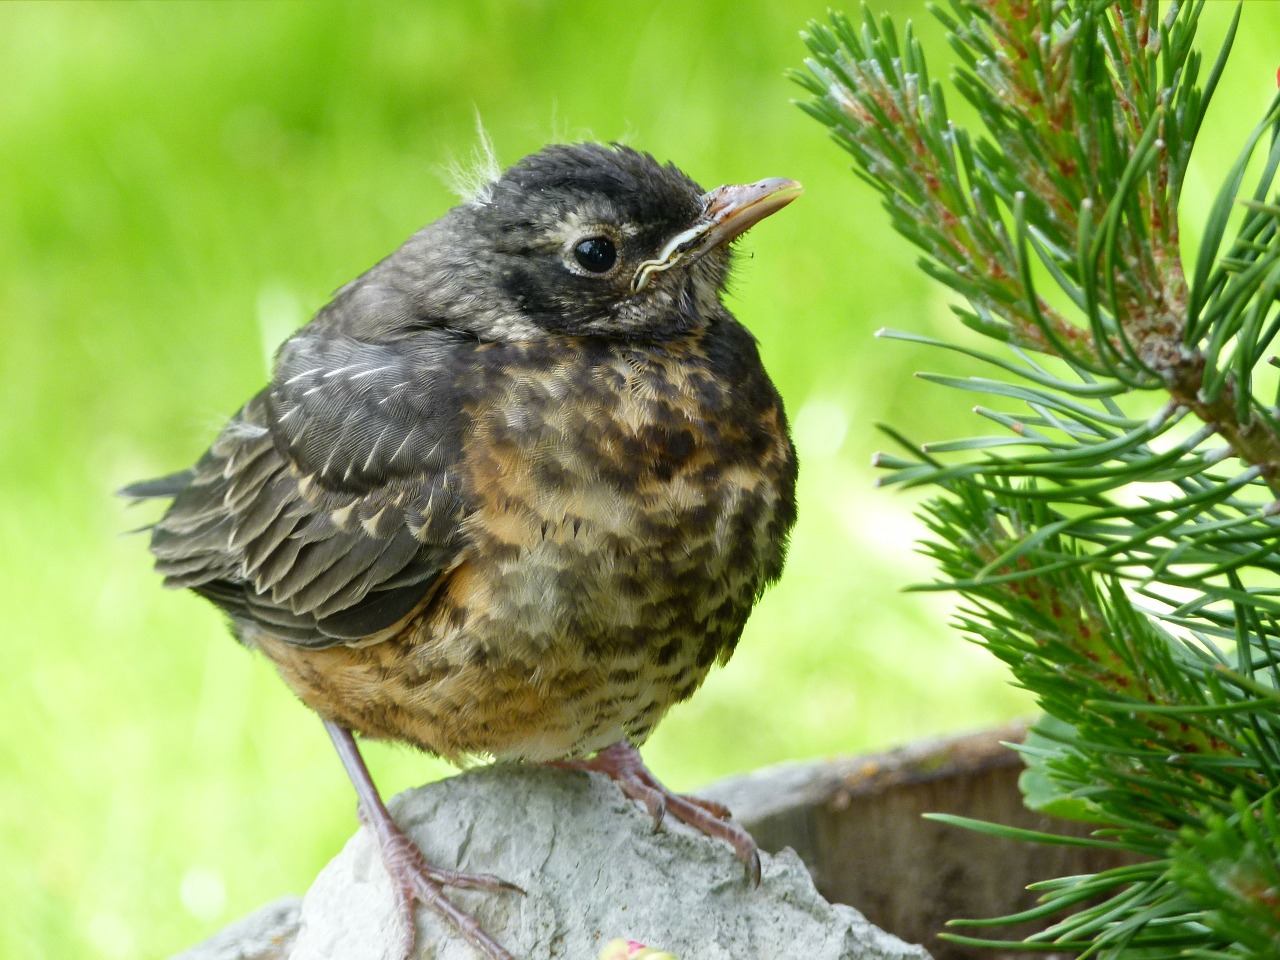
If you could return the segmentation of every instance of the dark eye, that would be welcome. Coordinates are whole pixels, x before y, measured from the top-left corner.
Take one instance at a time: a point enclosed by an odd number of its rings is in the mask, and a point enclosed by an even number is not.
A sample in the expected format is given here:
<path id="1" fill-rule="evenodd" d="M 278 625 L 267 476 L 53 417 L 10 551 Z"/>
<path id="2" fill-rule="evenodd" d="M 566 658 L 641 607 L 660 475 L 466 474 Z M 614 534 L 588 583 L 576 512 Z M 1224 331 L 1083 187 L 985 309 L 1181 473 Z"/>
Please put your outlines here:
<path id="1" fill-rule="evenodd" d="M 617 261 L 617 252 L 614 243 L 606 237 L 592 237 L 580 241 L 574 248 L 574 257 L 578 264 L 587 270 L 596 273 L 604 273 L 609 271 Z"/>

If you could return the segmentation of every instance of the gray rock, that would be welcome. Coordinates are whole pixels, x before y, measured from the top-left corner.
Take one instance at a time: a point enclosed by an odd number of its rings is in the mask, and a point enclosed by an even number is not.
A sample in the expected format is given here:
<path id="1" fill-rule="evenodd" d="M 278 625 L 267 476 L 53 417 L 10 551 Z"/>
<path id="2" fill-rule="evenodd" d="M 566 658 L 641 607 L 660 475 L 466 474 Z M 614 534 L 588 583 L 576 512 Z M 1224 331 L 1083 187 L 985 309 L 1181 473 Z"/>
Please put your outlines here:
<path id="1" fill-rule="evenodd" d="M 294 942 L 299 926 L 302 901 L 297 897 L 288 897 L 275 901 L 234 923 L 199 945 L 177 955 L 171 960 L 285 960 Z"/>
<path id="2" fill-rule="evenodd" d="M 763 884 L 753 890 L 729 847 L 668 818 L 657 834 L 647 813 L 604 777 L 537 767 L 495 766 L 473 771 L 399 795 L 389 807 L 433 865 L 497 875 L 524 888 L 526 894 L 450 890 L 454 902 L 470 913 L 519 960 L 596 960 L 603 944 L 620 936 L 671 952 L 682 960 L 757 960 L 792 957 L 807 960 L 928 960 L 928 954 L 874 927 L 851 907 L 828 904 L 817 892 L 803 864 L 789 849 L 774 857 L 763 853 Z M 399 931 L 390 884 L 370 835 L 362 829 L 321 873 L 303 901 L 300 929 L 289 960 L 395 960 Z M 429 910 L 417 910 L 419 957 L 425 960 L 477 960 L 477 953 Z"/>

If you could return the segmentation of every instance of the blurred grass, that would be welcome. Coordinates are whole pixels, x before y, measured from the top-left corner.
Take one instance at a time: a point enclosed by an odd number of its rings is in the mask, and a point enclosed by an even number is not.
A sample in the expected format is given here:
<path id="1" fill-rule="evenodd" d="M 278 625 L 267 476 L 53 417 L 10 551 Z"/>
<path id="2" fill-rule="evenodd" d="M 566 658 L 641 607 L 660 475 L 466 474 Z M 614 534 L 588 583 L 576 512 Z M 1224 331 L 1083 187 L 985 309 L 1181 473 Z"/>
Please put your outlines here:
<path id="1" fill-rule="evenodd" d="M 664 723 L 646 751 L 654 768 L 678 789 L 767 763 L 860 750 L 1004 719 L 1028 708 L 994 663 L 947 631 L 945 600 L 899 592 L 931 574 L 910 548 L 917 531 L 907 498 L 872 490 L 873 421 L 887 420 L 919 438 L 965 431 L 968 401 L 910 378 L 917 368 L 957 371 L 957 360 L 871 339 L 882 324 L 947 336 L 954 331 L 944 304 L 821 129 L 787 102 L 798 92 L 781 78 L 804 54 L 796 33 L 828 0 L 697 4 L 395 3 L 0 4 L 0 377 L 0 628 L 10 667 L 0 674 L 0 957 L 165 957 L 275 895 L 300 890 L 354 829 L 353 796 L 317 722 L 291 699 L 267 665 L 232 644 L 213 610 L 194 598 L 160 591 L 140 539 L 118 536 L 147 517 L 127 512 L 109 493 L 122 482 L 186 466 L 264 376 L 270 350 L 339 286 L 453 203 L 440 170 L 474 145 L 473 110 L 480 113 L 505 163 L 555 138 L 623 139 L 677 162 L 706 185 L 784 174 L 804 181 L 808 195 L 749 239 L 730 306 L 754 331 L 791 411 L 802 459 L 801 517 L 786 578 L 761 604 L 734 662 Z M 1194 233 L 1222 171 L 1273 90 L 1280 5 L 1254 3 L 1207 129 L 1183 218 Z M 406 750 L 375 745 L 367 753 L 387 793 L 448 772 L 446 765 Z M 937 30 L 916 2 L 877 5 L 917 19 L 938 66 L 947 58 Z M 1219 36 L 1230 6 L 1211 3 L 1205 32 Z"/>

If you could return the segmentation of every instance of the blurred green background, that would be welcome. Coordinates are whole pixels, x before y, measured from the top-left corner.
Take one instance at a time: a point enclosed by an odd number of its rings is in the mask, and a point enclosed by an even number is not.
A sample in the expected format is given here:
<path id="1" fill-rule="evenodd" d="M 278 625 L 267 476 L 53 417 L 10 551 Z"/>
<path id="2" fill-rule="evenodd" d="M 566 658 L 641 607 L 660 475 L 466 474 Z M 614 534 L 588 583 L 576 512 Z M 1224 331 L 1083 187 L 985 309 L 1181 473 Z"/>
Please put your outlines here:
<path id="1" fill-rule="evenodd" d="M 621 139 L 677 162 L 706 185 L 784 175 L 804 181 L 808 195 L 748 238 L 730 305 L 754 331 L 791 411 L 802 460 L 801 513 L 786 577 L 762 602 L 734 661 L 667 719 L 646 750 L 651 765 L 676 789 L 772 763 L 857 751 L 992 723 L 1030 710 L 993 661 L 948 630 L 946 599 L 900 592 L 931 573 L 911 548 L 919 532 L 908 497 L 873 489 L 874 421 L 887 420 L 915 436 L 936 438 L 969 430 L 969 399 L 911 379 L 918 368 L 958 370 L 955 359 L 872 338 L 883 324 L 953 336 L 945 298 L 913 268 L 913 257 L 820 127 L 788 102 L 799 91 L 782 77 L 805 56 L 797 32 L 830 1 L 598 3 L 0 3 L 0 636 L 8 655 L 0 683 L 0 957 L 153 958 L 173 953 L 270 898 L 302 889 L 355 828 L 353 794 L 317 720 L 292 700 L 266 663 L 231 643 L 216 613 L 197 598 L 160 591 L 141 538 L 120 535 L 150 518 L 111 498 L 118 484 L 187 466 L 264 377 L 272 348 L 341 285 L 454 202 L 443 170 L 472 155 L 478 111 L 505 164 L 553 139 Z M 1254 3 L 1209 123 L 1182 215 L 1193 234 L 1224 168 L 1272 94 L 1280 47 L 1280 3 Z M 372 745 L 367 756 L 387 794 L 448 772 L 446 765 L 404 749 Z M 920 2 L 881 3 L 877 7 L 917 19 L 940 76 L 949 53 Z M 1231 7 L 1210 3 L 1205 41 L 1220 37 Z"/>

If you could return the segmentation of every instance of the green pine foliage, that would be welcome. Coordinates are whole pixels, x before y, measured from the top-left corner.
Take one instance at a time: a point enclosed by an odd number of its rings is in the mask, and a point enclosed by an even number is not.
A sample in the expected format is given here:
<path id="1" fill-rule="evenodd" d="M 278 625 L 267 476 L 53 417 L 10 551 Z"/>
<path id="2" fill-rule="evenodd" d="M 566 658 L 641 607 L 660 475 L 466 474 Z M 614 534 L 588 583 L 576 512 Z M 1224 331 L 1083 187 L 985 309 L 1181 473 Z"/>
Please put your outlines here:
<path id="1" fill-rule="evenodd" d="M 966 334 L 946 343 L 894 331 L 883 335 L 962 352 L 990 366 L 989 377 L 926 378 L 985 398 L 975 411 L 995 427 L 991 434 L 921 446 L 886 428 L 903 453 L 881 456 L 885 483 L 936 491 L 922 510 L 940 579 L 924 588 L 954 590 L 963 598 L 957 625 L 1004 661 L 1046 712 L 1022 749 L 1029 768 L 1022 782 L 1029 806 L 1094 824 L 1092 838 L 1077 840 L 961 820 L 967 827 L 1041 843 L 1085 843 L 1130 851 L 1136 863 L 1096 875 L 1044 880 L 1039 907 L 1017 917 L 963 923 L 984 927 L 1038 916 L 1052 922 L 1024 946 L 1116 959 L 1280 957 L 1280 813 L 1280 426 L 1273 344 L 1280 330 L 1280 195 L 1280 98 L 1275 99 L 1228 171 L 1195 248 L 1181 234 L 1179 199 L 1198 132 L 1233 42 L 1240 11 L 1221 50 L 1209 61 L 1194 45 L 1202 3 L 1159 4 L 1156 0 L 951 0 L 937 10 L 959 61 L 953 85 L 979 119 L 980 130 L 954 123 L 914 34 L 868 12 L 858 24 L 838 14 L 805 34 L 812 57 L 796 78 L 813 97 L 802 104 L 855 159 L 855 172 L 879 192 L 895 227 L 919 249 L 921 269 L 959 295 L 957 319 L 995 344 L 987 351 Z"/>

